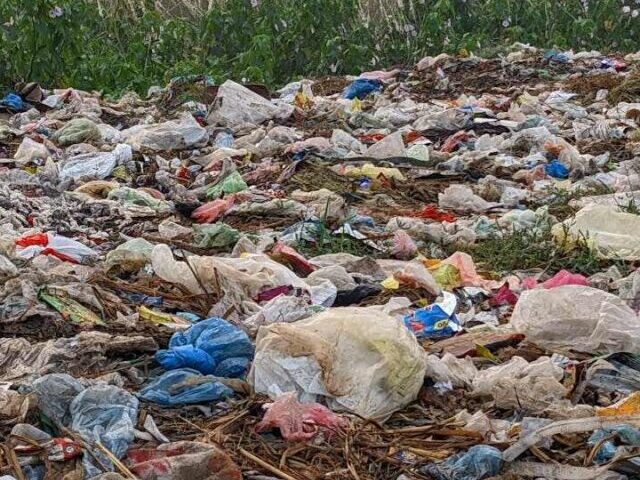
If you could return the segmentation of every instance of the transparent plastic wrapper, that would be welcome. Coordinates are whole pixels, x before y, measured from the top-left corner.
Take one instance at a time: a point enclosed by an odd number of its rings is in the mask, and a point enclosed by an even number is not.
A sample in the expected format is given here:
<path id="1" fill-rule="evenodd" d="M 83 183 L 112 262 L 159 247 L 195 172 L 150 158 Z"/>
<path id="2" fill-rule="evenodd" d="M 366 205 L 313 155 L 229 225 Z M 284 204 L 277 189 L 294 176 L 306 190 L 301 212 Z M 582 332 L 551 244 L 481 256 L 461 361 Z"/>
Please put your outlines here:
<path id="1" fill-rule="evenodd" d="M 18 165 L 24 165 L 39 160 L 44 161 L 50 154 L 47 148 L 44 144 L 37 142 L 28 137 L 25 137 L 19 147 L 14 156 L 14 159 Z"/>
<path id="2" fill-rule="evenodd" d="M 600 257 L 608 259 L 615 259 L 633 261 L 640 259 L 640 216 L 635 214 L 622 212 L 618 207 L 599 205 L 593 205 L 581 209 L 574 217 L 553 227 L 552 232 L 557 242 L 562 245 L 579 241 L 585 239 L 595 250 Z"/>
<path id="3" fill-rule="evenodd" d="M 71 158 L 65 162 L 60 171 L 59 176 L 61 180 L 101 180 L 110 176 L 114 169 L 118 164 L 122 164 L 132 159 L 132 148 L 125 144 L 118 144 L 112 152 L 98 152 L 82 154 Z"/>
<path id="4" fill-rule="evenodd" d="M 427 268 L 419 260 L 415 259 L 410 261 L 379 260 L 378 263 L 382 268 L 386 272 L 398 282 L 411 288 L 422 288 L 435 295 L 441 294 L 441 289 Z"/>
<path id="5" fill-rule="evenodd" d="M 260 328 L 256 342 L 256 355 L 248 378 L 257 393 L 264 393 L 275 399 L 285 392 L 296 392 L 302 402 L 324 401 L 333 410 L 347 410 L 368 418 L 383 420 L 415 399 L 422 384 L 425 370 L 425 353 L 413 336 L 400 321 L 383 313 L 377 308 L 334 308 L 291 324 L 279 323 Z"/>
<path id="6" fill-rule="evenodd" d="M 237 230 L 223 223 L 217 223 L 213 225 L 193 225 L 193 244 L 198 247 L 203 248 L 232 248 L 240 238 L 240 232 Z"/>
<path id="7" fill-rule="evenodd" d="M 403 230 L 399 229 L 394 233 L 393 242 L 391 253 L 393 257 L 406 260 L 413 258 L 417 252 L 417 246 L 409 234 Z"/>
<path id="8" fill-rule="evenodd" d="M 536 361 L 529 363 L 521 357 L 513 357 L 509 362 L 483 370 L 479 371 L 473 380 L 473 395 L 492 396 L 498 408 L 521 408 L 536 414 L 541 414 L 547 407 L 564 398 L 567 392 L 566 388 L 560 383 L 564 374 L 563 369 L 554 364 L 549 357 L 540 357 Z"/>
<path id="9" fill-rule="evenodd" d="M 61 146 L 66 146 L 81 143 L 87 143 L 96 142 L 101 140 L 101 133 L 97 126 L 92 120 L 85 118 L 76 118 L 67 123 L 52 136 L 52 140 Z"/>
<path id="10" fill-rule="evenodd" d="M 306 279 L 307 283 L 314 285 L 318 284 L 325 280 L 329 281 L 335 286 L 338 291 L 342 291 L 353 290 L 357 285 L 352 276 L 348 273 L 344 267 L 337 265 L 330 266 L 321 268 L 311 273 Z"/>
<path id="11" fill-rule="evenodd" d="M 242 323 L 254 334 L 260 326 L 281 322 L 288 323 L 294 322 L 318 312 L 318 308 L 311 305 L 308 299 L 301 297 L 279 295 L 264 304 L 259 312 L 245 319 Z"/>
<path id="12" fill-rule="evenodd" d="M 245 123 L 250 123 L 256 125 L 275 118 L 283 119 L 289 117 L 295 108 L 291 105 L 283 104 L 279 106 L 235 82 L 228 80 L 220 86 L 216 99 L 211 107 L 207 120 L 208 124 L 232 127 Z"/>
<path id="13" fill-rule="evenodd" d="M 538 289 L 523 291 L 516 305 L 510 323 L 515 330 L 526 335 L 528 340 L 545 348 L 566 351 L 573 350 L 591 353 L 612 353 L 621 352 L 640 353 L 640 320 L 634 311 L 620 298 L 604 291 L 584 286 L 569 285 L 548 289 Z"/>
<path id="14" fill-rule="evenodd" d="M 428 355 L 426 361 L 426 371 L 425 376 L 432 379 L 437 383 L 448 383 L 454 387 L 470 387 L 478 371 L 470 357 L 459 359 L 450 353 L 445 353 L 441 359 L 436 355 Z"/>
<path id="15" fill-rule="evenodd" d="M 225 195 L 236 193 L 247 189 L 249 187 L 238 171 L 233 171 L 218 183 L 208 188 L 206 193 L 208 198 L 216 198 L 224 194 Z"/>
<path id="16" fill-rule="evenodd" d="M 441 208 L 449 209 L 462 212 L 472 212 L 479 213 L 484 212 L 499 205 L 498 203 L 489 202 L 474 194 L 471 188 L 464 185 L 454 184 L 448 187 L 443 193 L 438 194 L 438 203 Z"/>
<path id="17" fill-rule="evenodd" d="M 136 125 L 121 132 L 124 142 L 130 145 L 136 151 L 144 150 L 161 151 L 179 150 L 203 146 L 208 141 L 209 135 L 208 131 L 200 126 L 190 113 L 185 112 L 178 119 L 161 123 Z"/>
<path id="18" fill-rule="evenodd" d="M 265 413 L 263 418 L 256 426 L 256 432 L 262 432 L 277 427 L 286 441 L 298 442 L 310 440 L 323 431 L 329 437 L 335 432 L 347 426 L 348 422 L 340 417 L 324 406 L 317 403 L 301 403 L 297 400 L 295 392 L 288 392 L 279 397 L 272 403 L 268 403 L 263 406 Z"/>

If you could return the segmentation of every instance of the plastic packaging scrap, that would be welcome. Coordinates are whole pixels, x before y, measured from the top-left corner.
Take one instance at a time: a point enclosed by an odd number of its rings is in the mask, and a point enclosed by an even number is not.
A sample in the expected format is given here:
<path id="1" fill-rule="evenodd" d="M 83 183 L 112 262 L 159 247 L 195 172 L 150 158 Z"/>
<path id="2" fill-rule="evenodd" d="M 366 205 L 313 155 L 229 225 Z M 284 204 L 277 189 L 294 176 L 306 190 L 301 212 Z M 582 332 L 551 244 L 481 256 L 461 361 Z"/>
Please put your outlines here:
<path id="1" fill-rule="evenodd" d="M 525 334 L 528 340 L 548 349 L 573 350 L 592 353 L 610 353 L 623 352 L 640 353 L 640 320 L 635 312 L 618 297 L 598 289 L 584 286 L 569 285 L 549 289 L 538 289 L 523 291 L 516 305 L 510 323 L 515 330 Z"/>
<path id="2" fill-rule="evenodd" d="M 307 441 L 315 437 L 321 432 L 330 437 L 332 434 L 348 425 L 348 422 L 322 405 L 316 403 L 304 404 L 298 401 L 294 392 L 289 392 L 278 397 L 275 402 L 264 405 L 265 413 L 263 418 L 256 426 L 256 431 L 261 432 L 278 427 L 284 439 L 292 442 Z"/>
<path id="3" fill-rule="evenodd" d="M 246 333 L 226 321 L 219 318 L 211 318 L 199 322 L 185 331 L 176 333 L 172 336 L 167 350 L 159 350 L 155 356 L 156 361 L 164 368 L 168 370 L 183 368 L 190 368 L 205 374 L 210 374 L 220 377 L 242 377 L 247 371 L 253 355 L 253 346 Z"/>
<path id="4" fill-rule="evenodd" d="M 575 217 L 553 227 L 552 231 L 557 242 L 562 246 L 581 241 L 585 241 L 594 248 L 598 255 L 603 258 L 633 261 L 640 259 L 640 216 L 635 214 L 622 212 L 617 207 L 602 205 L 591 205 L 580 210 Z"/>
<path id="5" fill-rule="evenodd" d="M 233 395 L 233 391 L 214 377 L 203 375 L 196 370 L 185 368 L 179 368 L 164 373 L 147 384 L 138 392 L 138 397 L 143 400 L 165 406 L 175 406 L 189 404 L 203 404 L 228 398 Z"/>
<path id="6" fill-rule="evenodd" d="M 291 324 L 279 323 L 260 328 L 256 341 L 256 355 L 248 379 L 257 393 L 265 393 L 274 399 L 286 392 L 297 392 L 303 402 L 325 401 L 331 410 L 347 410 L 367 418 L 383 420 L 415 398 L 421 386 L 425 370 L 424 352 L 413 336 L 400 321 L 382 313 L 377 308 L 334 308 Z"/>
<path id="7" fill-rule="evenodd" d="M 153 244 L 142 238 L 134 238 L 120 245 L 106 255 L 105 261 L 105 265 L 107 269 L 117 268 L 124 272 L 134 272 L 139 270 L 145 266 L 150 260 L 151 252 L 153 249 Z"/>
<path id="8" fill-rule="evenodd" d="M 31 259 L 38 255 L 50 255 L 58 258 L 61 260 L 74 263 L 82 263 L 96 257 L 97 253 L 92 249 L 75 240 L 49 232 L 23 236 L 15 241 L 16 247 L 16 254 L 20 257 L 26 259 Z"/>
<path id="9" fill-rule="evenodd" d="M 46 289 L 42 289 L 38 295 L 38 299 L 42 301 L 56 310 L 61 314 L 63 319 L 68 320 L 74 323 L 88 325 L 106 325 L 106 323 L 96 314 L 78 302 L 70 298 L 63 296 L 57 296 L 46 291 Z"/>
<path id="10" fill-rule="evenodd" d="M 132 449 L 127 452 L 126 463 L 130 471 L 141 480 L 180 480 L 184 479 L 195 480 L 242 480 L 242 473 L 226 452 L 212 444 L 188 441 L 180 441 L 161 445 L 154 449 L 152 448 Z"/>
<path id="11" fill-rule="evenodd" d="M 368 79 L 360 78 L 355 80 L 346 88 L 342 94 L 343 98 L 350 100 L 356 98 L 362 100 L 372 93 L 381 91 L 383 87 L 382 81 L 375 79 Z"/>
<path id="12" fill-rule="evenodd" d="M 462 330 L 460 323 L 454 313 L 457 305 L 456 296 L 448 292 L 443 292 L 443 301 L 418 310 L 409 315 L 404 318 L 404 322 L 408 329 L 414 333 L 417 338 L 439 338 L 451 336 Z"/>
<path id="13" fill-rule="evenodd" d="M 495 476 L 499 474 L 503 465 L 502 452 L 496 448 L 488 445 L 477 445 L 472 447 L 466 452 L 455 455 L 451 457 L 441 464 L 431 464 L 421 469 L 422 472 L 428 474 L 437 480 L 480 480 Z"/>

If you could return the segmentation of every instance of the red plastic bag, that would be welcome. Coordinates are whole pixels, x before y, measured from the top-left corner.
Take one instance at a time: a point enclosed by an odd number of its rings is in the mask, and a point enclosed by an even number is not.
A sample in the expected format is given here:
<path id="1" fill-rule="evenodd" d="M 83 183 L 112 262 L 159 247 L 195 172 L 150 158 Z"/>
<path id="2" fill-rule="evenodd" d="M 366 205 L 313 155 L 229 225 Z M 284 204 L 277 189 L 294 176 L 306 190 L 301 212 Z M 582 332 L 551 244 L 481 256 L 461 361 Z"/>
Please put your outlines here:
<path id="1" fill-rule="evenodd" d="M 40 255 L 49 255 L 57 257 L 61 260 L 73 263 L 81 263 L 86 259 L 97 256 L 97 254 L 94 250 L 73 239 L 58 235 L 50 232 L 46 233 L 39 233 L 22 237 L 14 241 L 17 247 L 16 252 L 21 258 L 30 259 Z"/>
<path id="2" fill-rule="evenodd" d="M 290 392 L 282 395 L 273 403 L 263 405 L 266 410 L 263 420 L 256 426 L 257 433 L 274 428 L 279 428 L 284 439 L 288 441 L 306 441 L 312 439 L 322 430 L 329 436 L 341 429 L 346 428 L 348 422 L 325 407 L 317 403 L 303 404 L 297 400 L 296 393 Z"/>
<path id="3" fill-rule="evenodd" d="M 421 211 L 416 213 L 415 216 L 420 218 L 436 220 L 436 221 L 453 223 L 457 220 L 455 216 L 438 208 L 437 206 L 433 205 L 426 205 Z"/>
<path id="4" fill-rule="evenodd" d="M 294 249 L 278 241 L 271 251 L 269 255 L 273 260 L 288 266 L 298 274 L 306 277 L 316 269 L 299 253 Z"/>
<path id="5" fill-rule="evenodd" d="M 214 222 L 228 211 L 233 205 L 235 201 L 235 197 L 232 195 L 224 199 L 218 199 L 205 203 L 193 211 L 191 217 L 199 223 L 210 223 Z"/>
<path id="6" fill-rule="evenodd" d="M 508 284 L 506 283 L 498 289 L 498 290 L 489 300 L 489 305 L 493 307 L 504 305 L 515 305 L 518 300 L 518 296 L 510 289 Z"/>
<path id="7" fill-rule="evenodd" d="M 464 131 L 460 131 L 447 138 L 442 147 L 441 151 L 445 153 L 450 153 L 458 149 L 463 142 L 469 139 L 469 135 Z"/>

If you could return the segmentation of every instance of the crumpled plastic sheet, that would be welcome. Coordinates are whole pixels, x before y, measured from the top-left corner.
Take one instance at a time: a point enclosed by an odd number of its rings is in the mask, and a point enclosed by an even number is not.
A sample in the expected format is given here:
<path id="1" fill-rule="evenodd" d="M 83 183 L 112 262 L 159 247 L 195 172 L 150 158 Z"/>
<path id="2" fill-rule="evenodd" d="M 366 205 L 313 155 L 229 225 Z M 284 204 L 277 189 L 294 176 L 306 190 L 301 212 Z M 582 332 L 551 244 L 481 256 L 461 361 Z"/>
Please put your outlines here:
<path id="1" fill-rule="evenodd" d="M 452 456 L 440 465 L 430 464 L 420 470 L 430 475 L 436 480 L 480 480 L 500 474 L 503 463 L 501 451 L 494 447 L 487 445 L 477 445 L 472 447 L 468 451 Z"/>

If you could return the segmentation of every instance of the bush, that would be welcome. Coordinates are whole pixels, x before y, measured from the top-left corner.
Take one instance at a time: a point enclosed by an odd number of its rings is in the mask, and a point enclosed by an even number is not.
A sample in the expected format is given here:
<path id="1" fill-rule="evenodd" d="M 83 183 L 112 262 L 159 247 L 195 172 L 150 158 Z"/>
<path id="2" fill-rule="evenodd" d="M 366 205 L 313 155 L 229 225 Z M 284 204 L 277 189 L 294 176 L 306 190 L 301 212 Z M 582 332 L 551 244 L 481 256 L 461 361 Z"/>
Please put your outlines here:
<path id="1" fill-rule="evenodd" d="M 143 94 L 150 85 L 164 83 L 174 76 L 188 74 L 208 74 L 218 81 L 231 77 L 277 85 L 299 76 L 352 73 L 399 64 L 410 65 L 425 55 L 466 50 L 480 54 L 492 53 L 515 41 L 547 47 L 633 51 L 639 48 L 636 30 L 640 30 L 640 17 L 633 1 L 626 6 L 618 0 L 304 0 L 228 0 L 213 2 L 210 10 L 201 12 L 187 4 L 182 8 L 174 1 L 171 15 L 150 0 L 125 1 L 117 0 L 3 0 L 0 4 L 0 82 L 7 86 L 18 80 L 38 81 L 48 86 L 70 86 L 114 92 L 132 88 Z"/>

